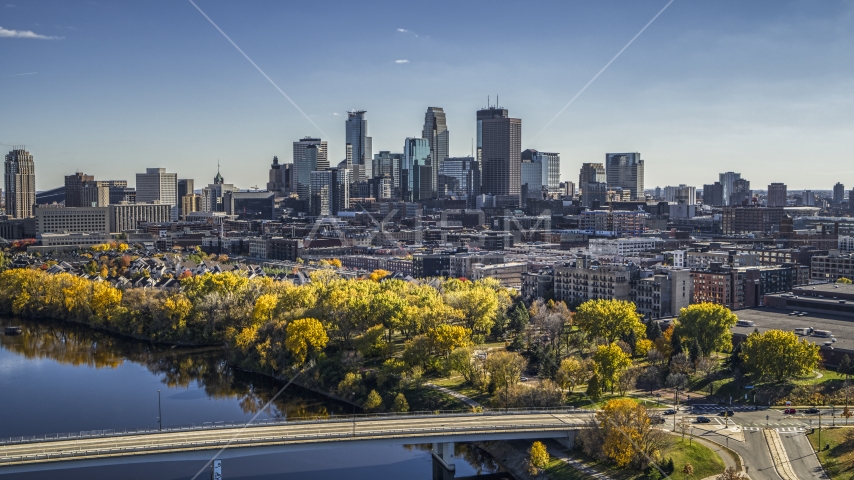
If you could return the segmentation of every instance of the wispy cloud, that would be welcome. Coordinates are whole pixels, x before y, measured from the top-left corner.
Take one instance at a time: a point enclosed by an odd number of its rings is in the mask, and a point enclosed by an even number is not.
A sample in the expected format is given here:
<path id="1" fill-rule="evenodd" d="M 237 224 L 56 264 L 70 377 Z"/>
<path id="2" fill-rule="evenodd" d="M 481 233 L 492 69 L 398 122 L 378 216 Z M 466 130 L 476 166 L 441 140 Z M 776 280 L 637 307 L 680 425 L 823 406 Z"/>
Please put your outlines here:
<path id="1" fill-rule="evenodd" d="M 19 30 L 11 30 L 0 27 L 0 38 L 16 38 L 35 39 L 50 40 L 61 39 L 65 37 L 48 36 L 35 33 L 31 31 Z"/>
<path id="2" fill-rule="evenodd" d="M 398 28 L 397 31 L 402 33 L 406 33 L 410 31 L 409 30 L 402 28 Z"/>
<path id="3" fill-rule="evenodd" d="M 14 77 L 18 76 L 33 75 L 38 73 L 36 72 L 29 72 L 25 73 L 21 73 L 17 74 L 7 75 L 7 77 Z"/>
<path id="4" fill-rule="evenodd" d="M 395 63 L 400 64 L 401 64 L 409 63 L 409 60 L 405 59 L 398 59 L 400 60 L 395 60 Z"/>
<path id="5" fill-rule="evenodd" d="M 17 6 L 13 4 L 6 4 L 5 7 L 10 8 L 14 8 Z"/>
<path id="6" fill-rule="evenodd" d="M 336 112 L 332 113 L 329 115 L 335 116 L 339 116 L 340 114 Z"/>

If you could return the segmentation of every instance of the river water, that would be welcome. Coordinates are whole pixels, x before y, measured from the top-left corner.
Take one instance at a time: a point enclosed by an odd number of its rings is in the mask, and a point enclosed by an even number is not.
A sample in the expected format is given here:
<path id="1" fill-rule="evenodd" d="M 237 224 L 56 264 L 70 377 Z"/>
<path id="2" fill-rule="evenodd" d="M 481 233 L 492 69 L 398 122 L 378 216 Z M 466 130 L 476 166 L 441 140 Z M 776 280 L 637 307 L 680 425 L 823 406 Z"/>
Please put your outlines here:
<path id="1" fill-rule="evenodd" d="M 66 322 L 32 321 L 6 318 L 0 320 L 2 326 L 19 325 L 24 329 L 22 335 L 0 337 L 0 438 L 108 429 L 157 428 L 159 407 L 164 427 L 191 424 L 246 422 L 261 411 L 257 419 L 306 417 L 350 413 L 352 407 L 335 402 L 324 396 L 291 385 L 266 409 L 261 409 L 284 385 L 268 377 L 229 368 L 219 348 L 170 348 L 122 338 Z M 425 446 L 358 446 L 243 457 L 223 461 L 224 479 L 273 479 L 433 479 L 433 460 Z M 62 478 L 67 479 L 190 479 L 204 466 L 203 462 L 179 462 L 137 463 L 118 466 L 90 467 L 7 476 L 16 479 Z M 483 475 L 483 479 L 512 478 L 488 457 L 465 445 L 458 445 L 456 477 Z M 206 471 L 198 479 L 210 478 Z"/>

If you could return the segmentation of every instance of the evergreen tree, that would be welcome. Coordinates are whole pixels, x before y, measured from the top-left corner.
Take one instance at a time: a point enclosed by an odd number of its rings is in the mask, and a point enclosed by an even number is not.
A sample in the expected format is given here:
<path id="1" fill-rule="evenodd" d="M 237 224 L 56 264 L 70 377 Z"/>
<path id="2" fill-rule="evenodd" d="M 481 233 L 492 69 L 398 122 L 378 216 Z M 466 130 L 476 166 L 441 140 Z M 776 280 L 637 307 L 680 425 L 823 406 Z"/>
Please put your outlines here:
<path id="1" fill-rule="evenodd" d="M 848 354 L 846 354 L 839 363 L 837 371 L 840 374 L 845 375 L 846 379 L 852 374 L 852 363 L 850 358 Z"/>
<path id="2" fill-rule="evenodd" d="M 509 314 L 510 319 L 508 327 L 515 332 L 520 333 L 524 330 L 528 323 L 530 318 L 528 310 L 522 302 L 518 302 Z"/>
<path id="3" fill-rule="evenodd" d="M 663 335 L 659 323 L 656 321 L 651 320 L 647 325 L 647 330 L 646 334 L 648 339 L 653 342 L 659 338 Z"/>
<path id="4" fill-rule="evenodd" d="M 738 343 L 733 349 L 729 358 L 728 361 L 729 368 L 732 370 L 741 367 L 743 362 L 741 357 L 742 347 L 742 343 Z"/>
<path id="5" fill-rule="evenodd" d="M 593 400 L 597 400 L 601 395 L 601 387 L 598 374 L 594 373 L 588 383 L 586 393 L 589 398 Z"/>
<path id="6" fill-rule="evenodd" d="M 684 353 L 684 347 L 680 337 L 674 333 L 671 339 L 671 344 L 672 350 L 671 355 L 671 359 L 677 355 Z"/>
<path id="7" fill-rule="evenodd" d="M 623 339 L 629 346 L 633 354 L 635 352 L 637 344 L 637 336 L 634 330 L 630 330 L 628 334 L 624 335 Z"/>
<path id="8" fill-rule="evenodd" d="M 689 357 L 692 363 L 696 365 L 700 357 L 700 348 L 698 343 L 696 340 L 692 340 L 689 345 Z"/>

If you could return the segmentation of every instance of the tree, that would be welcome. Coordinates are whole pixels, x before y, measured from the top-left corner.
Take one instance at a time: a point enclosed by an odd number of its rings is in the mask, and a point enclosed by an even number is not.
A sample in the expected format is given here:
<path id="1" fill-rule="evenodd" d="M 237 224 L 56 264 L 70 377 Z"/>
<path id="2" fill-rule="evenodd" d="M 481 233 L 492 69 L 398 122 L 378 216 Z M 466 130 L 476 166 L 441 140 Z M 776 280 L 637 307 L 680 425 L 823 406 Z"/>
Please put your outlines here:
<path id="1" fill-rule="evenodd" d="M 430 341 L 434 351 L 443 356 L 447 357 L 454 349 L 467 346 L 471 344 L 470 340 L 471 332 L 469 329 L 458 325 L 441 324 L 427 332 L 427 336 Z"/>
<path id="2" fill-rule="evenodd" d="M 373 412 L 378 411 L 382 408 L 382 399 L 376 390 L 371 390 L 368 395 L 364 405 L 365 410 Z"/>
<path id="3" fill-rule="evenodd" d="M 686 463 L 683 468 L 682 473 L 687 477 L 692 477 L 694 473 L 694 469 L 691 463 Z"/>
<path id="4" fill-rule="evenodd" d="M 513 352 L 499 352 L 488 355 L 485 365 L 487 371 L 490 375 L 491 380 L 497 388 L 505 388 L 517 384 L 527 364 L 526 360 L 520 354 Z"/>
<path id="5" fill-rule="evenodd" d="M 804 376 L 815 370 L 821 361 L 819 346 L 806 340 L 799 340 L 795 333 L 781 330 L 769 330 L 763 333 L 751 333 L 744 342 L 743 349 L 741 356 L 747 373 L 758 379 L 770 378 L 778 382 L 788 379 Z"/>
<path id="6" fill-rule="evenodd" d="M 535 473 L 547 466 L 550 459 L 546 446 L 541 441 L 534 441 L 530 449 L 529 468 L 530 471 Z"/>
<path id="7" fill-rule="evenodd" d="M 683 373 L 670 373 L 667 377 L 666 382 L 666 386 L 670 388 L 679 389 L 684 389 L 688 384 L 689 380 L 687 375 Z"/>
<path id="8" fill-rule="evenodd" d="M 518 302 L 509 313 L 509 318 L 508 329 L 518 334 L 524 331 L 530 319 L 530 316 L 528 310 L 522 302 Z"/>
<path id="9" fill-rule="evenodd" d="M 392 274 L 391 273 L 391 272 L 381 269 L 376 269 L 378 270 L 374 270 L 369 276 L 369 279 L 375 282 L 378 282 L 384 278 Z"/>
<path id="10" fill-rule="evenodd" d="M 600 449 L 601 455 L 618 466 L 640 468 L 648 463 L 649 459 L 657 459 L 666 441 L 667 432 L 655 428 L 647 411 L 644 407 L 633 400 L 627 399 L 615 399 L 607 402 L 595 415 L 596 422 L 593 428 L 600 431 L 602 443 Z M 585 450 L 589 447 L 585 443 Z"/>
<path id="11" fill-rule="evenodd" d="M 471 287 L 464 287 L 460 290 L 449 292 L 446 296 L 446 302 L 452 307 L 462 312 L 464 326 L 472 331 L 472 334 L 485 334 L 489 332 L 499 313 L 499 299 L 495 291 L 483 285 L 476 285 Z"/>
<path id="12" fill-rule="evenodd" d="M 703 373 L 704 377 L 709 378 L 714 374 L 718 367 L 718 362 L 713 359 L 705 356 L 700 358 L 695 367 L 697 371 Z"/>
<path id="13" fill-rule="evenodd" d="M 845 423 L 847 427 L 849 417 L 854 416 L 854 415 L 847 405 L 843 408 L 843 409 L 841 416 L 845 418 Z"/>
<path id="14" fill-rule="evenodd" d="M 571 391 L 577 386 L 585 381 L 589 378 L 591 371 L 590 365 L 585 361 L 577 357 L 569 357 L 562 360 L 557 373 L 557 381 L 561 388 Z"/>
<path id="15" fill-rule="evenodd" d="M 651 321 L 647 324 L 646 331 L 646 335 L 649 340 L 653 342 L 662 336 L 661 328 L 659 322 L 653 320 L 649 320 Z"/>
<path id="16" fill-rule="evenodd" d="M 737 323 L 737 317 L 727 308 L 721 305 L 710 303 L 697 303 L 681 309 L 675 329 L 674 335 L 683 338 L 689 338 L 696 342 L 701 355 L 709 355 L 716 351 L 729 351 L 732 347 L 732 337 L 731 328 Z"/>
<path id="17" fill-rule="evenodd" d="M 601 395 L 601 387 L 599 379 L 599 375 L 594 371 L 594 373 L 588 382 L 586 391 L 586 395 L 592 400 L 598 400 Z"/>
<path id="18" fill-rule="evenodd" d="M 651 392 L 661 387 L 662 383 L 661 378 L 661 370 L 655 366 L 650 366 L 642 371 L 640 375 L 638 376 L 636 384 L 638 388 Z"/>
<path id="19" fill-rule="evenodd" d="M 640 373 L 639 369 L 631 369 L 631 368 L 622 372 L 619 378 L 617 383 L 617 387 L 618 391 L 621 396 L 625 396 L 627 392 L 633 388 L 636 383 Z"/>
<path id="20" fill-rule="evenodd" d="M 392 411 L 397 412 L 409 412 L 409 405 L 403 393 L 398 393 L 394 400 L 392 407 Z"/>
<path id="21" fill-rule="evenodd" d="M 684 355 L 684 347 L 681 340 L 681 337 L 674 332 L 671 338 L 671 344 L 670 342 L 671 351 L 670 358 L 671 360 L 676 357 L 680 355 Z"/>
<path id="22" fill-rule="evenodd" d="M 621 374 L 631 365 L 631 358 L 615 342 L 608 345 L 600 345 L 594 354 L 593 359 L 596 365 L 596 371 L 601 377 L 603 387 L 606 389 L 611 388 L 612 394 Z"/>
<path id="23" fill-rule="evenodd" d="M 591 338 L 603 338 L 612 343 L 624 335 L 628 335 L 630 331 L 634 331 L 637 339 L 645 337 L 645 327 L 641 321 L 634 303 L 627 301 L 598 299 L 586 301 L 578 307 L 574 319 L 579 328 Z"/>
<path id="24" fill-rule="evenodd" d="M 305 318 L 295 320 L 289 323 L 286 329 L 287 337 L 286 335 L 285 345 L 288 350 L 300 364 L 304 363 L 309 355 L 322 350 L 326 345 L 329 339 L 323 326 L 319 320 L 312 318 Z"/>
<path id="25" fill-rule="evenodd" d="M 848 354 L 845 354 L 839 364 L 836 371 L 840 374 L 845 375 L 846 379 L 850 378 L 852 371 L 852 363 L 850 358 Z"/>
<path id="26" fill-rule="evenodd" d="M 852 280 L 845 277 L 841 277 L 835 282 L 838 284 L 852 284 Z"/>
<path id="27" fill-rule="evenodd" d="M 696 365 L 701 356 L 701 352 L 700 349 L 699 344 L 696 340 L 692 340 L 689 344 L 689 357 L 691 362 L 696 369 Z"/>

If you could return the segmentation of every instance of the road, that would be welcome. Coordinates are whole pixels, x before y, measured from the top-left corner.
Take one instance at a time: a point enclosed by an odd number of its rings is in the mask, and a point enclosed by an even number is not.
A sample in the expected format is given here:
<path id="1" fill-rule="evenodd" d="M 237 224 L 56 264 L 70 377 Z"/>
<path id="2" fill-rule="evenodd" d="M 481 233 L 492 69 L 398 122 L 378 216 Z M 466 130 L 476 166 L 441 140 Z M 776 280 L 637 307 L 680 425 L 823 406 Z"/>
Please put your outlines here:
<path id="1" fill-rule="evenodd" d="M 813 426 L 818 426 L 818 416 L 801 414 L 791 415 L 783 414 L 781 410 L 767 409 L 741 411 L 737 409 L 731 418 L 725 419 L 717 414 L 720 408 L 711 408 L 701 415 L 711 419 L 711 424 L 700 424 L 694 423 L 698 414 L 681 413 L 676 416 L 677 424 L 684 415 L 692 424 L 692 433 L 702 438 L 707 439 L 728 447 L 741 455 L 748 469 L 749 476 L 754 480 L 777 480 L 781 478 L 776 471 L 766 440 L 762 432 L 763 428 L 771 428 L 779 433 L 792 466 L 799 479 L 827 479 L 805 434 Z M 667 416 L 667 423 L 672 425 L 673 419 Z M 823 418 L 823 424 L 828 426 L 827 418 Z M 726 430 L 725 425 L 731 426 Z"/>
<path id="2" fill-rule="evenodd" d="M 308 422 L 298 422 L 242 428 L 226 428 L 199 430 L 183 430 L 145 434 L 119 435 L 89 438 L 52 440 L 35 442 L 0 444 L 0 474 L 4 473 L 2 465 L 19 465 L 87 459 L 219 449 L 227 445 L 234 447 L 260 447 L 314 444 L 335 442 L 385 439 L 409 443 L 440 441 L 469 441 L 473 439 L 498 439 L 520 435 L 541 436 L 557 435 L 582 425 L 591 418 L 589 413 L 540 413 L 521 413 L 372 417 L 356 420 L 342 419 Z"/>

